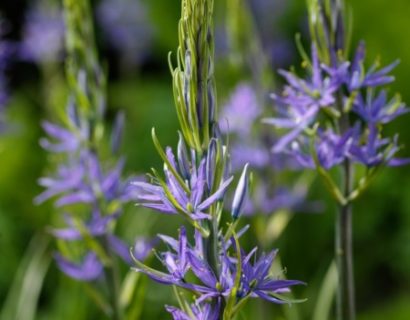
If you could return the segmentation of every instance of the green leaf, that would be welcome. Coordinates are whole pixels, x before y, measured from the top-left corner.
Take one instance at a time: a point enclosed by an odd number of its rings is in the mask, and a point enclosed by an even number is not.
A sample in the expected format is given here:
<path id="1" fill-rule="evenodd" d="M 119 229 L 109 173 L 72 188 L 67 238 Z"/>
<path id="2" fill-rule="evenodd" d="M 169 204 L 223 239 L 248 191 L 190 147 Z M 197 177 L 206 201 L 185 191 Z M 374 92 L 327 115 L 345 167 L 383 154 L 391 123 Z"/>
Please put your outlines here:
<path id="1" fill-rule="evenodd" d="M 119 302 L 122 308 L 126 308 L 130 303 L 135 291 L 139 281 L 140 277 L 140 273 L 132 272 L 131 271 L 126 274 L 121 287 L 120 292 Z"/>
<path id="2" fill-rule="evenodd" d="M 329 267 L 322 284 L 320 290 L 314 312 L 313 320 L 326 320 L 330 318 L 330 313 L 332 305 L 336 292 L 338 281 L 338 274 L 336 265 L 333 260 Z"/>
<path id="3" fill-rule="evenodd" d="M 36 234 L 31 240 L 19 266 L 14 280 L 2 307 L 0 315 L 0 320 L 17 320 L 21 319 L 28 320 L 34 320 L 36 316 L 38 299 L 41 291 L 46 273 L 50 264 L 51 259 L 47 250 L 49 243 L 49 238 L 41 234 Z"/>

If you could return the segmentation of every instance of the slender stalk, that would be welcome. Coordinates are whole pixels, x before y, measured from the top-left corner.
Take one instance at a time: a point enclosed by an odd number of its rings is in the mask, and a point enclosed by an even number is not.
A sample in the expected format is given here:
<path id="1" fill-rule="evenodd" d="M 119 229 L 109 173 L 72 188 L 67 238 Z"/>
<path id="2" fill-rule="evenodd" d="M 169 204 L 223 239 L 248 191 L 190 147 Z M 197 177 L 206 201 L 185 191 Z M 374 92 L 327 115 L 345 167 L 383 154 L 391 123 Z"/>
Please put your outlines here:
<path id="1" fill-rule="evenodd" d="M 205 252 L 207 256 L 206 259 L 218 279 L 220 275 L 220 267 L 218 264 L 219 247 L 218 244 L 218 222 L 216 216 L 210 222 L 210 234 L 208 238 L 204 239 L 204 246 Z M 223 302 L 220 308 L 220 319 L 224 318 L 223 317 L 225 306 Z M 216 300 L 212 302 L 216 304 Z"/>
<path id="2" fill-rule="evenodd" d="M 336 247 L 335 249 L 339 283 L 338 289 L 337 310 L 337 320 L 355 320 L 355 296 L 354 281 L 353 260 L 352 237 L 352 207 L 351 202 L 349 202 L 344 205 L 340 205 L 336 221 Z M 343 176 L 344 192 L 346 197 L 350 194 L 352 182 L 352 172 L 351 163 L 347 160 L 346 160 L 343 167 Z"/>
<path id="3" fill-rule="evenodd" d="M 105 275 L 108 291 L 110 301 L 111 311 L 112 320 L 123 320 L 123 315 L 119 300 L 120 295 L 119 280 L 119 273 L 118 266 L 116 262 L 116 258 L 113 253 L 109 249 L 109 255 L 111 259 L 111 263 L 104 268 Z"/>

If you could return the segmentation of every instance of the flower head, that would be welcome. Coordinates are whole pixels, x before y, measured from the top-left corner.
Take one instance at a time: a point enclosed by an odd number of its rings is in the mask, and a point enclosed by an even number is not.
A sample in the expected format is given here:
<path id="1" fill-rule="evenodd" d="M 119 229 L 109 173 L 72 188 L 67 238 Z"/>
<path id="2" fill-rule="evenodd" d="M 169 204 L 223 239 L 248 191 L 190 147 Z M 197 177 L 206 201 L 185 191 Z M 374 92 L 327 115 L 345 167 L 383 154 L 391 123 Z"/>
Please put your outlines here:
<path id="1" fill-rule="evenodd" d="M 370 124 L 374 125 L 381 124 L 385 124 L 390 122 L 396 118 L 410 111 L 410 109 L 406 108 L 405 104 L 403 104 L 397 96 L 393 99 L 387 102 L 387 96 L 386 91 L 382 90 L 375 98 L 372 94 L 368 94 L 365 100 L 362 95 L 359 95 L 354 104 L 353 109 L 364 121 Z"/>
<path id="2" fill-rule="evenodd" d="M 385 138 L 381 138 L 381 126 L 408 112 L 403 103 L 397 98 L 388 101 L 386 92 L 382 90 L 374 97 L 374 87 L 388 84 L 395 79 L 387 74 L 395 67 L 396 62 L 378 71 L 376 63 L 366 72 L 363 65 L 365 54 L 364 44 L 360 43 L 352 63 L 340 59 L 329 65 L 320 62 L 314 44 L 312 51 L 312 79 L 310 83 L 300 79 L 288 72 L 284 73 L 288 82 L 283 96 L 273 96 L 280 107 L 286 106 L 285 118 L 271 118 L 263 121 L 280 128 L 291 129 L 274 146 L 273 151 L 282 152 L 292 155 L 303 167 L 314 168 L 318 164 L 325 169 L 329 169 L 340 164 L 347 159 L 371 167 L 385 163 L 391 165 L 406 164 L 406 159 L 395 160 L 393 156 L 398 150 L 396 138 L 392 140 Z M 340 118 L 346 118 L 352 109 L 360 118 L 360 124 L 351 123 L 340 126 Z M 315 86 L 317 95 L 312 95 L 312 90 Z M 363 98 L 362 91 L 366 92 L 366 98 Z M 328 75 L 323 78 L 323 71 Z M 323 94 L 323 88 L 327 89 Z M 308 141 L 313 139 L 313 143 Z"/>
<path id="3" fill-rule="evenodd" d="M 80 263 L 75 263 L 68 260 L 59 254 L 55 254 L 55 259 L 59 268 L 67 275 L 75 279 L 82 281 L 90 281 L 95 280 L 100 277 L 103 271 L 103 266 L 97 257 L 95 253 L 89 252 Z"/>
<path id="4" fill-rule="evenodd" d="M 169 163 L 164 166 L 165 181 L 160 181 L 158 177 L 154 178 L 152 183 L 137 181 L 133 183 L 138 193 L 138 198 L 141 205 L 164 213 L 171 214 L 181 213 L 195 220 L 209 219 L 211 217 L 205 211 L 210 206 L 221 199 L 232 180 L 232 177 L 224 181 L 217 187 L 215 192 L 211 193 L 212 188 L 209 184 L 210 179 L 207 180 L 207 165 L 213 159 L 202 159 L 197 168 L 194 155 L 189 162 L 182 151 L 180 151 L 176 160 L 171 148 L 167 148 L 166 154 Z M 215 173 L 211 172 L 208 176 Z M 184 177 L 187 180 L 183 181 Z"/>
<path id="5" fill-rule="evenodd" d="M 284 301 L 274 295 L 280 293 L 289 292 L 289 287 L 302 284 L 303 282 L 292 280 L 286 280 L 274 279 L 268 274 L 276 255 L 277 251 L 273 251 L 268 254 L 262 254 L 259 259 L 252 264 L 251 261 L 256 253 L 256 248 L 247 255 L 243 254 L 242 269 L 243 267 L 243 278 L 241 282 L 242 285 L 240 293 L 243 296 L 250 295 L 253 297 L 258 297 L 271 302 L 278 303 L 284 303 Z"/>
<path id="6" fill-rule="evenodd" d="M 362 164 L 368 167 L 374 167 L 383 163 L 389 166 L 400 166 L 410 163 L 410 159 L 404 159 L 394 158 L 395 154 L 399 151 L 398 140 L 397 134 L 394 139 L 384 138 L 380 138 L 378 129 L 374 125 L 370 125 L 367 140 L 364 144 L 359 142 L 351 146 L 349 152 L 352 159 L 353 160 Z"/>
<path id="7" fill-rule="evenodd" d="M 162 235 L 158 236 L 170 247 L 171 251 L 164 252 L 157 256 L 168 271 L 163 272 L 152 269 L 137 261 L 137 271 L 145 273 L 151 278 L 159 283 L 178 286 L 195 292 L 198 297 L 196 303 L 201 304 L 210 299 L 216 301 L 228 298 L 235 287 L 236 272 L 242 272 L 238 289 L 238 300 L 248 296 L 261 298 L 274 303 L 284 303 L 277 294 L 289 291 L 289 286 L 303 284 L 299 281 L 283 280 L 275 280 L 268 274 L 276 254 L 276 250 L 267 255 L 262 255 L 259 260 L 253 263 L 251 261 L 255 254 L 256 248 L 248 254 L 241 252 L 241 271 L 238 270 L 237 250 L 236 245 L 231 245 L 231 241 L 221 244 L 217 263 L 220 267 L 219 275 L 215 272 L 206 259 L 206 253 L 202 245 L 203 240 L 199 232 L 195 231 L 195 245 L 191 246 L 187 240 L 185 228 L 181 228 L 178 240 Z M 172 309 L 177 315 L 182 316 L 176 309 Z M 196 280 L 187 274 L 195 275 Z M 232 257 L 229 250 L 233 247 Z"/>
<path id="8" fill-rule="evenodd" d="M 378 63 L 373 64 L 366 73 L 364 66 L 365 52 L 365 45 L 362 41 L 357 48 L 351 65 L 347 73 L 345 82 L 349 90 L 352 91 L 368 87 L 373 87 L 385 85 L 390 83 L 394 81 L 394 77 L 388 75 L 397 65 L 400 61 L 396 61 L 389 65 L 377 71 Z"/>
<path id="9" fill-rule="evenodd" d="M 56 177 L 44 177 L 39 180 L 39 184 L 48 189 L 35 198 L 36 203 L 41 203 L 54 196 L 60 196 L 56 203 L 57 206 L 64 206 L 79 203 L 87 203 L 91 204 L 99 202 L 100 198 L 109 203 L 112 202 L 124 203 L 137 198 L 135 192 L 130 186 L 129 182 L 120 180 L 124 162 L 120 160 L 115 167 L 106 172 L 102 169 L 100 161 L 95 153 L 83 151 L 78 158 L 73 158 L 68 165 L 60 164 Z"/>
<path id="10" fill-rule="evenodd" d="M 198 303 L 189 305 L 189 310 L 183 311 L 179 309 L 172 306 L 166 306 L 166 310 L 172 315 L 174 320 L 219 320 L 219 305 L 212 306 L 211 304 L 203 302 L 205 303 Z"/>
<path id="11" fill-rule="evenodd" d="M 262 111 L 255 92 L 252 87 L 246 84 L 240 84 L 235 89 L 226 105 L 223 107 L 221 117 L 222 120 L 221 125 L 221 129 L 224 133 L 233 132 L 244 138 L 248 138 L 254 121 L 259 117 Z"/>

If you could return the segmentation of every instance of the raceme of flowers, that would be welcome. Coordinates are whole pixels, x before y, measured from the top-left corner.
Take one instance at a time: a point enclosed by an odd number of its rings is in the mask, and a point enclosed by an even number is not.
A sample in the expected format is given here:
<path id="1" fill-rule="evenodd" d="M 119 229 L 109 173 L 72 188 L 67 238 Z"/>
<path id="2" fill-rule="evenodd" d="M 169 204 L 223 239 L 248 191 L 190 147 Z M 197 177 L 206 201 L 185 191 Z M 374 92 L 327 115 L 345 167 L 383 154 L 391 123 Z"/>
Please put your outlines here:
<path id="1" fill-rule="evenodd" d="M 396 155 L 400 148 L 397 135 L 393 138 L 383 137 L 382 127 L 399 116 L 405 114 L 408 110 L 398 97 L 388 100 L 386 91 L 377 89 L 394 81 L 394 77 L 389 75 L 390 71 L 396 66 L 397 61 L 379 70 L 377 62 L 367 70 L 364 68 L 365 50 L 364 44 L 360 43 L 356 51 L 352 62 L 346 61 L 339 61 L 334 65 L 327 65 L 319 60 L 318 52 L 315 45 L 312 45 L 312 57 L 309 70 L 311 75 L 306 79 L 299 78 L 295 73 L 281 70 L 280 74 L 284 77 L 287 83 L 281 96 L 274 94 L 273 98 L 278 106 L 278 113 L 281 117 L 264 119 L 264 122 L 289 131 L 274 145 L 273 151 L 292 154 L 301 166 L 311 168 L 318 166 L 328 169 L 340 164 L 346 159 L 370 168 L 385 164 L 389 166 L 395 166 L 407 164 L 410 160 L 397 158 Z M 344 112 L 350 114 L 351 119 L 356 119 L 353 126 L 345 128 L 338 128 L 336 124 Z"/>
<path id="2" fill-rule="evenodd" d="M 195 234 L 195 243 L 191 246 L 188 240 L 185 228 L 181 227 L 178 240 L 162 235 L 158 235 L 171 250 L 160 253 L 159 258 L 167 272 L 162 272 L 142 266 L 135 269 L 146 274 L 154 280 L 162 284 L 175 285 L 193 292 L 197 298 L 192 309 L 194 315 L 202 314 L 211 315 L 217 319 L 220 313 L 206 304 L 207 299 L 215 299 L 218 305 L 222 303 L 222 297 L 228 298 L 235 289 L 236 299 L 259 298 L 276 303 L 286 303 L 278 294 L 288 292 L 291 286 L 303 284 L 299 281 L 284 280 L 273 277 L 269 272 L 274 259 L 276 255 L 276 251 L 261 255 L 257 260 L 256 255 L 256 248 L 247 254 L 237 248 L 233 238 L 223 244 L 218 263 L 221 265 L 221 273 L 217 276 L 206 260 L 202 236 L 197 230 Z M 179 319 L 183 316 L 183 312 L 172 307 L 167 307 L 168 311 L 174 315 L 174 319 Z M 191 274 L 198 280 L 193 282 Z M 228 253 L 232 247 L 232 255 Z"/>
<path id="3" fill-rule="evenodd" d="M 213 40 L 212 19 L 213 1 L 202 0 L 196 1 L 184 0 L 182 4 L 182 15 L 179 26 L 180 44 L 177 57 L 179 65 L 174 69 L 170 61 L 174 83 L 174 95 L 178 117 L 181 127 L 177 149 L 173 151 L 170 147 L 163 149 L 153 129 L 152 135 L 155 146 L 164 163 L 163 175 L 153 169 L 148 182 L 135 181 L 133 184 L 138 193 L 138 204 L 166 214 L 179 214 L 193 227 L 194 235 L 192 244 L 186 226 L 180 226 L 178 240 L 164 235 L 158 235 L 170 250 L 156 253 L 166 272 L 154 269 L 144 264 L 135 256 L 136 271 L 144 273 L 161 284 L 177 286 L 194 294 L 194 303 L 187 301 L 186 297 L 178 297 L 181 309 L 167 306 L 167 310 L 173 315 L 174 319 L 219 319 L 223 317 L 231 320 L 248 298 L 258 298 L 276 303 L 283 303 L 288 301 L 282 293 L 288 292 L 290 287 L 302 283 L 298 281 L 278 279 L 269 274 L 276 251 L 256 257 L 256 248 L 249 253 L 244 252 L 239 243 L 239 238 L 247 228 L 236 233 L 238 221 L 242 214 L 249 189 L 249 165 L 245 164 L 235 190 L 231 207 L 231 217 L 227 227 L 223 228 L 221 224 L 227 191 L 233 179 L 230 173 L 230 157 L 228 148 L 221 135 L 215 112 L 215 88 L 213 74 Z"/>
<path id="4" fill-rule="evenodd" d="M 127 263 L 131 263 L 128 245 L 112 234 L 112 227 L 116 220 L 121 216 L 123 204 L 136 199 L 135 191 L 130 186 L 129 182 L 121 179 L 124 161 L 120 160 L 111 168 L 107 170 L 96 153 L 87 147 L 87 130 L 79 125 L 87 123 L 74 117 L 77 113 L 74 105 L 70 104 L 68 109 L 69 129 L 47 122 L 43 122 L 43 128 L 50 137 L 41 139 L 40 143 L 49 152 L 66 154 L 67 161 L 60 163 L 54 176 L 44 177 L 39 180 L 39 184 L 44 187 L 45 191 L 35 198 L 35 202 L 41 203 L 53 197 L 57 197 L 54 204 L 58 207 L 64 207 L 82 204 L 87 206 L 91 212 L 90 217 L 84 221 L 69 213 L 65 213 L 63 217 L 68 227 L 60 229 L 51 229 L 50 231 L 56 238 L 65 240 L 70 242 L 75 241 L 80 242 L 88 238 L 97 238 L 106 236 L 108 247 Z M 63 272 L 70 276 L 79 280 L 93 280 L 99 277 L 103 269 L 103 261 L 95 252 L 89 251 L 80 264 L 69 261 L 56 253 L 56 261 Z M 114 128 L 113 135 L 117 134 L 121 128 Z M 102 212 L 102 208 L 106 208 L 106 212 Z M 118 148 L 117 144 L 112 146 Z"/>

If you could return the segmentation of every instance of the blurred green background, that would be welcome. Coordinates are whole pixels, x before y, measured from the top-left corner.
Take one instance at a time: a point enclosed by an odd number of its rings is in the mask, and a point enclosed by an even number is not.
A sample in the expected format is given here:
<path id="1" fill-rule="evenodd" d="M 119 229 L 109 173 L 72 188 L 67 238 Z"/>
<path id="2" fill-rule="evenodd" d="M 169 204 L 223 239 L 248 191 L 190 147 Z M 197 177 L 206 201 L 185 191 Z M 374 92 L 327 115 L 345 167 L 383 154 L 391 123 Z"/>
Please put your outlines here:
<path id="1" fill-rule="evenodd" d="M 0 139 L 0 307 L 5 305 L 10 290 L 18 281 L 19 268 L 34 236 L 47 239 L 46 228 L 57 220 L 51 204 L 35 206 L 31 200 L 42 191 L 35 181 L 49 170 L 48 156 L 39 146 L 38 141 L 42 134 L 40 124 L 43 119 L 51 117 L 50 109 L 59 101 L 64 105 L 64 88 L 55 84 L 62 80 L 63 64 L 57 63 L 50 78 L 41 66 L 26 62 L 15 62 L 8 73 L 12 95 L 7 110 L 9 129 Z M 410 320 L 410 203 L 410 167 L 385 170 L 356 204 L 354 210 L 355 271 L 359 320 L 393 319 L 398 320 Z M 104 34 L 97 25 L 98 42 L 101 48 L 101 57 L 107 64 L 110 75 L 107 122 L 111 122 L 114 110 L 125 110 L 127 117 L 125 140 L 122 150 L 127 159 L 127 172 L 140 174 L 161 165 L 150 139 L 150 130 L 154 125 L 163 144 L 175 145 L 177 125 L 167 61 L 167 53 L 177 48 L 177 24 L 180 12 L 180 0 L 145 0 L 148 18 L 153 28 L 152 44 L 144 60 L 133 68 L 121 68 L 121 56 L 104 44 Z M 325 200 L 325 211 L 321 214 L 297 214 L 275 246 L 279 248 L 282 262 L 289 278 L 308 282 L 308 288 L 295 290 L 298 297 L 307 297 L 308 301 L 296 307 L 305 319 L 310 319 L 320 284 L 333 255 L 334 209 L 330 201 Z M 410 103 L 410 45 L 408 41 L 410 2 L 406 0 L 387 1 L 381 0 L 350 1 L 354 19 L 353 41 L 366 40 L 369 63 L 378 58 L 384 65 L 399 57 L 401 64 L 394 71 L 397 81 L 391 86 L 390 93 L 401 92 L 404 101 Z M 101 319 L 100 315 L 91 304 L 81 285 L 63 276 L 51 262 L 46 274 L 35 319 Z M 299 31 L 307 37 L 305 1 L 299 0 L 254 0 L 261 3 L 278 2 L 274 12 L 256 10 L 255 16 L 264 35 L 264 40 L 271 35 L 275 39 L 286 43 L 287 59 L 278 59 L 274 64 L 285 67 L 299 62 L 293 40 L 294 34 Z M 216 30 L 217 50 L 216 77 L 220 106 L 227 99 L 234 84 L 240 80 L 229 62 L 229 52 L 226 48 L 225 21 L 225 1 L 216 1 Z M 159 232 L 174 234 L 181 220 L 142 210 L 131 205 L 120 226 L 129 239 L 139 234 L 153 235 Z M 169 319 L 162 306 L 173 302 L 171 289 L 149 282 L 143 319 Z M 1 0 L 0 14 L 9 21 L 11 27 L 6 37 L 15 41 L 19 41 L 25 13 L 32 1 L 28 0 Z M 402 154 L 410 156 L 410 135 L 409 116 L 404 116 L 387 129 L 392 133 L 399 132 L 402 143 L 409 146 Z M 326 195 L 319 180 L 315 181 L 310 189 L 309 198 L 318 199 Z M 42 258 L 46 264 L 54 247 L 51 240 Z M 272 308 L 272 319 L 283 314 L 278 308 Z M 248 307 L 249 313 L 261 308 L 256 302 Z M 273 40 L 265 45 L 267 51 L 276 44 Z M 20 306 L 24 309 L 29 302 L 25 297 Z M 277 76 L 273 66 L 271 72 Z"/>

